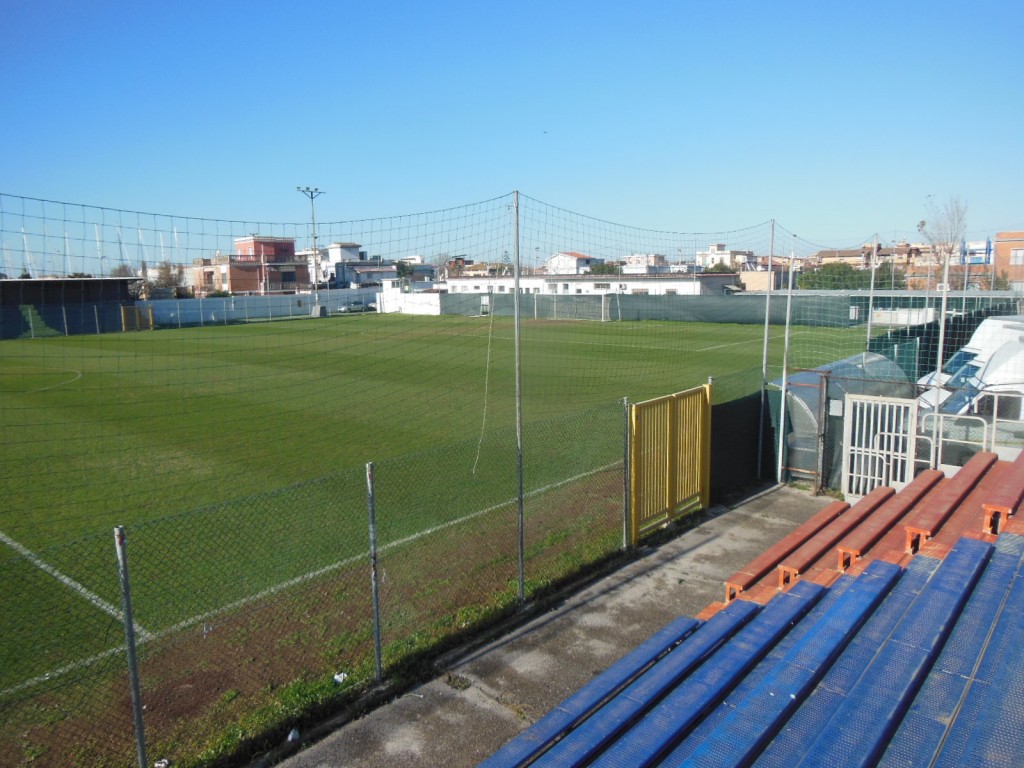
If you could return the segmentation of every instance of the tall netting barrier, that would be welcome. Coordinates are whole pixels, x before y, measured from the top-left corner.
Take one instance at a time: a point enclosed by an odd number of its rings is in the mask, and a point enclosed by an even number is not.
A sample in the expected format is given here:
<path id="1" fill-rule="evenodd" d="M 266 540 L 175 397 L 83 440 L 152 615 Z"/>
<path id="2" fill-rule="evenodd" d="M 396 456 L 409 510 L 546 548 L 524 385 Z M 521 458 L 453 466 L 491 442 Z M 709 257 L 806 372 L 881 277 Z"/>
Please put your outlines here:
<path id="1" fill-rule="evenodd" d="M 204 766 L 228 754 L 261 752 L 283 743 L 294 726 L 335 711 L 380 681 L 411 679 L 438 653 L 624 548 L 626 405 L 713 382 L 712 489 L 724 496 L 740 482 L 768 478 L 805 446 L 798 412 L 787 409 L 784 435 L 760 415 L 780 412 L 779 381 L 867 351 L 886 358 L 911 382 L 949 360 L 985 317 L 1017 313 L 1016 296 L 1007 292 L 907 287 L 890 274 L 867 286 L 800 282 L 825 246 L 801 240 L 774 223 L 708 234 L 654 231 L 605 222 L 515 194 L 450 209 L 356 221 L 316 220 L 320 258 L 311 260 L 311 225 L 162 215 L 0 195 L 0 379 L 0 476 L 8 496 L 0 520 L 0 763 L 7 765 L 134 765 L 142 748 L 150 762 Z M 694 263 L 738 258 L 746 271 L 718 279 L 695 274 Z M 443 278 L 476 273 L 485 289 L 449 291 Z M 590 260 L 586 277 L 556 273 L 558 259 Z M 819 451 L 808 464 L 821 477 Z"/>
<path id="2" fill-rule="evenodd" d="M 923 258 L 913 266 L 895 267 L 871 256 L 878 251 L 868 245 L 860 249 L 859 268 L 828 261 L 828 250 L 797 241 L 791 252 L 806 260 L 816 253 L 815 265 L 802 264 L 792 281 L 795 291 L 781 290 L 766 299 L 771 322 L 766 328 L 766 342 L 774 352 L 767 356 L 766 378 L 773 430 L 772 460 L 780 479 L 804 481 L 819 489 L 840 489 L 843 457 L 844 395 L 867 394 L 913 399 L 930 390 L 964 386 L 985 387 L 985 382 L 970 380 L 981 368 L 964 368 L 963 350 L 986 318 L 1020 314 L 1020 293 L 999 288 L 993 263 L 975 266 L 972 279 L 971 264 L 953 264 L 947 272 L 936 259 Z M 1024 363 L 1015 375 L 1018 389 L 1024 389 Z M 786 395 L 784 408 L 780 397 L 784 388 Z"/>

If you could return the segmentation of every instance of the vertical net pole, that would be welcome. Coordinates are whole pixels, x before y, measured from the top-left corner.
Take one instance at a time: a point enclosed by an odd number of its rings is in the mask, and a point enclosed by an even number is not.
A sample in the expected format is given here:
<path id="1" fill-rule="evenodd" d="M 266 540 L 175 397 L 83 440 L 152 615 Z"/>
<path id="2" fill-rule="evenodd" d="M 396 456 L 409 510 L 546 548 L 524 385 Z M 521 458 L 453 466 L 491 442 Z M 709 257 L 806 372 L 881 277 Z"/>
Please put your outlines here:
<path id="1" fill-rule="evenodd" d="M 772 269 L 773 265 L 772 261 L 774 245 L 775 223 L 773 218 L 771 222 L 769 251 L 768 258 L 768 285 L 766 293 L 762 363 L 762 374 L 757 455 L 757 479 L 761 479 L 763 475 L 763 453 L 764 441 L 768 367 L 770 332 L 770 310 L 772 293 L 774 281 Z"/>
<path id="2" fill-rule="evenodd" d="M 876 234 L 873 246 L 870 278 L 868 311 L 867 324 L 867 333 L 865 346 L 865 350 L 870 351 L 870 346 L 872 331 L 872 324 L 874 303 L 875 283 L 878 255 L 878 237 Z"/>
<path id="3" fill-rule="evenodd" d="M 950 251 L 951 245 L 943 249 L 946 251 L 944 260 L 939 322 L 938 331 L 938 340 L 936 356 L 935 375 L 932 379 L 935 393 L 935 417 L 933 421 L 933 457 L 932 468 L 937 467 L 940 462 L 939 441 L 939 418 L 938 413 L 939 395 L 941 388 L 939 381 L 939 376 L 944 363 L 944 353 L 946 321 L 948 301 L 949 265 L 951 255 Z"/>
<path id="4" fill-rule="evenodd" d="M 525 532 L 522 422 L 521 359 L 520 326 L 521 315 L 520 308 L 520 248 L 519 225 L 519 202 L 518 191 L 513 191 L 513 200 L 514 308 L 514 344 L 515 390 L 516 454 L 517 481 L 518 485 L 517 498 L 518 544 L 518 599 L 521 604 L 525 599 Z"/>
<path id="5" fill-rule="evenodd" d="M 123 526 L 117 526 L 114 530 L 115 544 L 117 555 L 120 585 L 122 594 L 122 607 L 132 706 L 139 768 L 148 768 L 145 738 L 137 656 L 126 549 L 126 534 Z"/>
<path id="6" fill-rule="evenodd" d="M 790 342 L 793 287 L 793 279 L 795 264 L 795 244 L 791 251 L 790 259 L 786 309 L 781 398 L 780 407 L 778 445 L 777 482 L 782 483 L 784 464 L 785 423 L 789 348 Z"/>
<path id="7" fill-rule="evenodd" d="M 375 656 L 375 678 L 378 685 L 383 680 L 382 651 L 378 569 L 378 554 L 376 538 L 374 464 L 370 461 L 366 466 L 366 474 L 369 522 L 370 558 L 374 642 Z"/>

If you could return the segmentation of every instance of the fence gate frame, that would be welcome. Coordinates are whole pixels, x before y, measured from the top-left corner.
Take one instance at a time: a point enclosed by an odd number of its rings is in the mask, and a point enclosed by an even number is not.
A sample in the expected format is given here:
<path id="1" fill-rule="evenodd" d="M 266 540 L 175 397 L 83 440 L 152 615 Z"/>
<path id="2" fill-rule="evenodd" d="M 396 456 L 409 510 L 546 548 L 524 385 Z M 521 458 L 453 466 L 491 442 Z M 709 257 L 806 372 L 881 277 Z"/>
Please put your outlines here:
<path id="1" fill-rule="evenodd" d="M 842 494 L 848 501 L 861 498 L 878 486 L 889 486 L 898 491 L 910 482 L 915 474 L 918 433 L 919 406 L 916 399 L 850 394 L 846 394 L 844 404 L 843 437 Z"/>
<path id="2" fill-rule="evenodd" d="M 711 386 L 710 382 L 682 392 L 628 405 L 628 471 L 629 485 L 627 519 L 630 546 L 636 546 L 641 536 L 677 518 L 709 507 L 711 422 Z"/>

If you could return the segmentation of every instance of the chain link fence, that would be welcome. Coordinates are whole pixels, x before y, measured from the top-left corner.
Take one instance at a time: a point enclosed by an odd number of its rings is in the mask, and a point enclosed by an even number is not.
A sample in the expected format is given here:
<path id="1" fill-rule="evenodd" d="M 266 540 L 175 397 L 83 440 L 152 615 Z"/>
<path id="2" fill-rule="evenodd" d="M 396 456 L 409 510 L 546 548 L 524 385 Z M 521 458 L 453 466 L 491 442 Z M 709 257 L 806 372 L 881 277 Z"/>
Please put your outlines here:
<path id="1" fill-rule="evenodd" d="M 202 764 L 226 753 L 283 738 L 291 726 L 385 679 L 402 679 L 426 658 L 520 606 L 520 590 L 528 598 L 622 547 L 622 404 L 613 405 L 526 426 L 523 438 L 523 525 L 520 529 L 515 430 L 496 430 L 483 438 L 374 464 L 371 486 L 362 467 L 298 485 L 132 526 L 125 531 L 124 550 L 130 590 L 145 750 L 150 763 L 166 758 L 176 765 Z M 137 754 L 125 618 L 114 536 L 95 536 L 43 551 L 11 553 L 0 565 L 5 662 L 2 672 L 0 762 L 11 765 L 131 765 Z M 370 499 L 375 519 L 375 549 L 371 552 Z"/>

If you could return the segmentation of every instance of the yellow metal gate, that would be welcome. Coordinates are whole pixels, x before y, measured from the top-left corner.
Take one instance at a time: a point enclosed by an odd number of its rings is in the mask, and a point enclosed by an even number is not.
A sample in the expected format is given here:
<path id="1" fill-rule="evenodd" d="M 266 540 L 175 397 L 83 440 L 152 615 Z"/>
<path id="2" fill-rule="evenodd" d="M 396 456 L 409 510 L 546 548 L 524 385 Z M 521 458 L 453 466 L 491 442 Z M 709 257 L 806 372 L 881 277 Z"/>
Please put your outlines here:
<path id="1" fill-rule="evenodd" d="M 629 535 L 631 544 L 635 545 L 643 534 L 687 513 L 707 508 L 709 504 L 711 402 L 711 384 L 644 402 L 629 405 Z"/>

